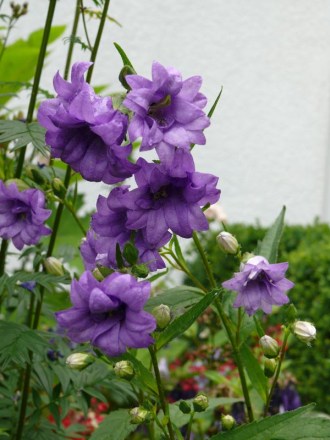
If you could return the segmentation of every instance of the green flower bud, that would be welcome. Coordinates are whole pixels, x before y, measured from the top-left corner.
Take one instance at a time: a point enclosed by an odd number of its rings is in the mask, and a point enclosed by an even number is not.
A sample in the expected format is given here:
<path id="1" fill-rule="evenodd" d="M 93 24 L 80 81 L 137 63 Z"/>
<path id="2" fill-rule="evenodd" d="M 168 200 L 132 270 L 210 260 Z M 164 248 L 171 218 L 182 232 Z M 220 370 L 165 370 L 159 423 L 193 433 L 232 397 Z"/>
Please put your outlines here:
<path id="1" fill-rule="evenodd" d="M 41 185 L 44 183 L 45 183 L 45 179 L 41 172 L 38 168 L 32 166 L 28 166 L 27 168 L 26 166 L 25 173 L 27 177 L 28 177 L 35 182 Z"/>
<path id="2" fill-rule="evenodd" d="M 60 178 L 55 177 L 52 182 L 52 187 L 55 195 L 63 199 L 64 198 L 66 193 L 66 189 L 63 183 Z"/>
<path id="3" fill-rule="evenodd" d="M 60 276 L 64 275 L 63 265 L 62 264 L 57 258 L 53 257 L 49 257 L 45 259 L 43 264 L 47 273 L 50 274 Z"/>
<path id="4" fill-rule="evenodd" d="M 181 400 L 179 404 L 179 408 L 182 413 L 185 414 L 190 414 L 191 412 L 191 407 L 185 400 Z"/>
<path id="5" fill-rule="evenodd" d="M 148 266 L 144 264 L 140 264 L 138 265 L 134 265 L 132 268 L 132 274 L 139 278 L 145 278 L 148 276 L 149 272 Z"/>
<path id="6" fill-rule="evenodd" d="M 304 321 L 297 321 L 292 325 L 292 330 L 295 336 L 300 340 L 305 343 L 309 346 L 312 344 L 310 344 L 316 337 L 316 328 L 311 323 Z"/>
<path id="7" fill-rule="evenodd" d="M 99 269 L 99 268 L 96 267 L 93 271 L 94 272 L 92 272 L 95 279 L 99 281 L 103 281 L 104 277 Z"/>
<path id="8" fill-rule="evenodd" d="M 129 413 L 131 417 L 131 423 L 134 424 L 140 424 L 144 422 L 149 420 L 150 416 L 150 413 L 145 408 L 141 407 L 135 407 L 129 411 Z"/>
<path id="9" fill-rule="evenodd" d="M 294 305 L 292 304 L 291 304 L 286 308 L 285 313 L 286 318 L 289 323 L 293 323 L 296 321 L 297 317 L 297 311 Z"/>
<path id="10" fill-rule="evenodd" d="M 268 358 L 275 358 L 278 356 L 280 348 L 276 340 L 271 337 L 267 335 L 263 335 L 265 336 L 261 337 L 259 342 L 263 351 L 264 355 Z"/>
<path id="11" fill-rule="evenodd" d="M 234 426 L 236 423 L 235 419 L 230 415 L 222 415 L 221 417 L 221 421 L 223 429 L 227 431 L 231 430 Z"/>
<path id="12" fill-rule="evenodd" d="M 16 179 L 9 179 L 5 181 L 5 185 L 8 186 L 13 183 L 16 184 L 17 187 L 19 191 L 23 191 L 30 188 L 23 180 L 14 178 Z"/>
<path id="13" fill-rule="evenodd" d="M 238 251 L 240 247 L 238 242 L 236 238 L 231 234 L 229 232 L 223 231 L 217 236 L 217 241 L 220 248 L 226 253 L 234 255 L 237 254 Z"/>
<path id="14" fill-rule="evenodd" d="M 94 362 L 95 358 L 92 356 L 88 354 L 84 353 L 72 353 L 66 360 L 66 364 L 69 368 L 78 370 L 82 370 L 92 363 Z"/>
<path id="15" fill-rule="evenodd" d="M 114 366 L 114 371 L 117 377 L 124 379 L 130 380 L 134 377 L 135 373 L 133 365 L 130 361 L 118 361 Z"/>
<path id="16" fill-rule="evenodd" d="M 202 412 L 206 410 L 209 405 L 208 398 L 204 393 L 199 393 L 193 400 L 193 406 L 195 411 L 198 412 Z"/>
<path id="17" fill-rule="evenodd" d="M 269 378 L 270 378 L 274 375 L 277 365 L 277 363 L 275 359 L 268 359 L 268 357 L 265 361 L 264 366 L 264 375 Z"/>
<path id="18" fill-rule="evenodd" d="M 170 309 L 167 305 L 161 304 L 153 309 L 152 311 L 152 315 L 154 316 L 156 320 L 157 326 L 159 329 L 164 329 L 169 323 L 171 319 L 171 314 Z"/>

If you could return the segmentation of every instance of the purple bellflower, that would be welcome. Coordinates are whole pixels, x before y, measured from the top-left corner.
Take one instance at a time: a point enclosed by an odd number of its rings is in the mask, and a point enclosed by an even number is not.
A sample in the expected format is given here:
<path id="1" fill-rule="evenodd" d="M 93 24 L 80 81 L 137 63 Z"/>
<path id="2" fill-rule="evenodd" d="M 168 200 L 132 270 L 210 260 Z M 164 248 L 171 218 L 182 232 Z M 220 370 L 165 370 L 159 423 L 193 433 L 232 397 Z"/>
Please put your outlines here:
<path id="1" fill-rule="evenodd" d="M 97 203 L 97 212 L 92 216 L 91 230 L 89 231 L 86 239 L 81 247 L 81 252 L 86 269 L 91 270 L 100 265 L 112 268 L 117 268 L 116 255 L 116 246 L 118 243 L 122 251 L 125 244 L 130 241 L 133 232 L 125 226 L 127 219 L 127 209 L 123 203 L 125 196 L 129 192 L 129 187 L 123 185 L 112 190 L 108 197 L 99 196 Z M 139 263 L 146 263 L 151 271 L 164 268 L 165 264 L 161 258 L 157 250 L 168 242 L 172 235 L 166 231 L 159 241 L 152 245 L 147 242 L 142 231 L 137 231 L 134 238 L 134 243 L 139 252 Z"/>
<path id="2" fill-rule="evenodd" d="M 183 81 L 180 73 L 172 67 L 166 68 L 158 62 L 154 62 L 152 68 L 152 81 L 139 75 L 126 75 L 126 80 L 131 89 L 123 103 L 129 109 L 134 113 L 129 125 L 128 131 L 131 142 L 140 137 L 142 138 L 141 151 L 149 150 L 156 147 L 158 154 L 164 166 L 171 168 L 173 163 L 178 161 L 174 157 L 177 149 L 186 149 L 185 159 L 191 161 L 189 150 L 191 144 L 205 144 L 206 140 L 203 131 L 210 123 L 209 119 L 205 114 L 203 110 L 207 102 L 206 97 L 199 92 L 202 82 L 201 76 L 193 76 Z"/>
<path id="3" fill-rule="evenodd" d="M 124 204 L 128 209 L 126 227 L 133 230 L 142 230 L 146 241 L 152 245 L 160 242 L 169 229 L 176 234 L 185 238 L 192 237 L 193 231 L 200 231 L 207 230 L 209 226 L 201 207 L 208 203 L 213 204 L 220 198 L 220 191 L 216 189 L 218 178 L 213 175 L 195 172 L 189 173 L 183 178 L 173 177 L 163 168 L 161 164 L 147 163 L 144 159 L 140 158 L 137 163 L 141 169 L 134 175 L 138 187 L 127 193 L 122 199 Z"/>
<path id="4" fill-rule="evenodd" d="M 71 83 L 66 81 L 57 73 L 54 78 L 54 87 L 58 95 L 53 99 L 45 100 L 40 106 L 38 113 L 38 120 L 41 125 L 46 128 L 46 142 L 51 148 L 52 156 L 60 159 L 68 164 L 88 181 L 102 181 L 109 184 L 117 183 L 132 175 L 136 169 L 135 165 L 128 161 L 128 157 L 132 150 L 132 145 L 120 146 L 126 135 L 127 125 L 127 116 L 113 108 L 111 98 L 97 96 L 93 89 L 84 79 L 84 72 L 90 67 L 92 63 L 80 62 L 73 65 L 71 75 Z"/>
<path id="5" fill-rule="evenodd" d="M 43 193 L 37 189 L 28 189 L 20 192 L 14 182 L 6 186 L 0 179 L 0 236 L 4 239 L 11 239 L 15 247 L 20 250 L 26 245 L 37 244 L 42 236 L 51 234 L 51 230 L 43 224 L 47 220 L 51 214 L 50 210 L 45 209 L 45 198 Z"/>
<path id="6" fill-rule="evenodd" d="M 75 280 L 72 282 L 70 295 L 73 307 L 56 313 L 56 318 L 60 326 L 67 330 L 67 335 L 72 341 L 80 343 L 89 341 L 94 346 L 110 356 L 117 356 L 125 352 L 127 348 L 145 348 L 154 342 L 150 334 L 156 329 L 156 323 L 154 317 L 143 310 L 144 305 L 150 295 L 151 284 L 146 281 L 138 282 L 134 277 L 128 274 L 113 273 L 100 282 L 95 279 L 89 271 L 83 273 L 79 281 Z"/>
<path id="7" fill-rule="evenodd" d="M 289 299 L 285 293 L 294 286 L 294 283 L 284 277 L 288 267 L 288 263 L 270 264 L 263 256 L 254 256 L 247 261 L 243 266 L 241 271 L 235 274 L 233 278 L 221 284 L 224 288 L 238 292 L 238 294 L 233 306 L 237 308 L 243 306 L 249 315 L 253 315 L 258 309 L 262 309 L 267 314 L 271 313 L 272 309 L 272 305 L 282 305 L 288 303 Z"/>

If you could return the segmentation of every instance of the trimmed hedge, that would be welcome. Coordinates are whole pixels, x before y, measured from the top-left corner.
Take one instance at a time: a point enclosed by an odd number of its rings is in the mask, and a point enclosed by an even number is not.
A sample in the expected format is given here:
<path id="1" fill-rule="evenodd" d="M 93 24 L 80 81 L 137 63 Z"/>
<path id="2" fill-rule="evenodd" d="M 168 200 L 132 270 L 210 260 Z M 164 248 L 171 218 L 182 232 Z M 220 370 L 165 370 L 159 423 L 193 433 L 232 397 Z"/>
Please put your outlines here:
<path id="1" fill-rule="evenodd" d="M 289 293 L 290 298 L 296 307 L 299 319 L 310 321 L 317 327 L 317 338 L 311 349 L 298 341 L 293 342 L 288 352 L 288 356 L 292 361 L 290 368 L 298 380 L 298 389 L 304 403 L 317 402 L 319 411 L 325 411 L 330 413 L 330 394 L 328 390 L 330 382 L 330 229 L 329 225 L 316 222 L 314 225 L 304 226 L 286 226 L 283 234 L 279 251 L 279 261 L 289 261 L 288 278 L 297 284 Z M 208 231 L 202 238 L 214 271 L 214 275 L 218 283 L 230 278 L 233 272 L 238 270 L 236 259 L 221 252 L 216 242 L 216 236 L 218 232 Z M 229 231 L 234 234 L 242 246 L 243 252 L 255 249 L 257 242 L 263 238 L 266 229 L 256 226 L 249 226 L 241 224 L 230 225 Z M 207 284 L 207 281 L 202 264 L 196 252 L 190 249 L 190 267 L 193 273 Z M 276 315 L 276 322 L 281 322 L 281 312 Z M 189 280 L 185 280 L 188 285 Z"/>

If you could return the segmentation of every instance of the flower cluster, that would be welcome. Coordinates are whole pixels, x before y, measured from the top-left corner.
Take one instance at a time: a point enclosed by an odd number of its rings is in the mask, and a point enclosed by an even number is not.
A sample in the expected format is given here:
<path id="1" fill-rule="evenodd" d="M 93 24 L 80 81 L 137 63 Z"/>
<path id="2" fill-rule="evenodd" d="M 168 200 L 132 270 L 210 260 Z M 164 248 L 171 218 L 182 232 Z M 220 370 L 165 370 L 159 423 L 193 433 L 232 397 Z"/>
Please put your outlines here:
<path id="1" fill-rule="evenodd" d="M 20 251 L 26 245 L 36 244 L 42 236 L 48 235 L 52 232 L 48 227 L 44 226 L 44 222 L 48 219 L 51 214 L 50 210 L 45 209 L 45 198 L 43 192 L 37 189 L 27 189 L 20 192 L 15 182 L 7 186 L 0 179 L 0 236 L 4 239 L 11 239 L 15 247 Z"/>

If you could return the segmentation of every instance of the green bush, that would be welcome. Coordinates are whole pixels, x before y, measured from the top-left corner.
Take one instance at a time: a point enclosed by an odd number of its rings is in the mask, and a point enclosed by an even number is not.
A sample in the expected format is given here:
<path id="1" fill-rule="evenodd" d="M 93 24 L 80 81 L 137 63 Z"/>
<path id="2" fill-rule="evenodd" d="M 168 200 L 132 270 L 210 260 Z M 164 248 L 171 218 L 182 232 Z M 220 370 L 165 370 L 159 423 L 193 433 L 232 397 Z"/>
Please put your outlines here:
<path id="1" fill-rule="evenodd" d="M 279 250 L 279 261 L 289 261 L 288 278 L 295 282 L 295 287 L 289 293 L 290 298 L 297 308 L 299 319 L 310 321 L 317 327 L 317 338 L 312 348 L 306 347 L 299 341 L 293 341 L 288 352 L 288 358 L 292 360 L 290 368 L 298 380 L 298 389 L 305 404 L 314 401 L 318 403 L 318 409 L 330 413 L 330 395 L 327 390 L 330 379 L 330 229 L 329 225 L 317 223 L 307 226 L 287 226 L 284 231 Z M 213 268 L 215 277 L 218 282 L 231 278 L 233 272 L 238 270 L 237 265 L 237 260 L 230 255 L 226 255 L 220 251 L 216 242 L 216 236 L 218 232 L 210 231 L 203 236 L 203 241 Z M 243 252 L 251 251 L 256 248 L 258 240 L 262 239 L 265 233 L 265 229 L 258 226 L 249 226 L 241 224 L 230 225 L 229 231 L 234 234 L 242 246 Z M 207 282 L 202 263 L 197 255 L 190 249 L 190 267 L 193 273 L 205 282 Z M 277 323 L 281 322 L 282 316 L 280 312 L 276 316 Z"/>

